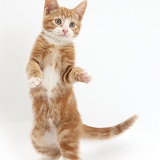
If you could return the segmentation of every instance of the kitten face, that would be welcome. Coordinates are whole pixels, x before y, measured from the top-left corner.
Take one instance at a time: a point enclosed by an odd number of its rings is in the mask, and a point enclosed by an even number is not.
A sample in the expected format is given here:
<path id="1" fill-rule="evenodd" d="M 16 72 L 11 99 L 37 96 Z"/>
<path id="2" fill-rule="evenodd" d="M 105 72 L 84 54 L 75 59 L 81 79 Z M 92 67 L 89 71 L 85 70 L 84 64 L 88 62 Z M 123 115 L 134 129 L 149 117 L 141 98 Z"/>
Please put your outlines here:
<path id="1" fill-rule="evenodd" d="M 68 16 L 64 15 L 62 9 L 57 10 L 59 11 L 54 12 L 50 15 L 45 17 L 45 18 L 43 22 L 43 28 L 49 35 L 50 36 L 60 41 L 68 42 L 73 40 L 73 38 L 77 36 L 80 30 L 81 24 L 78 20 L 74 14 L 74 13 Z M 67 11 L 69 11 L 68 9 Z M 74 17 L 76 18 L 73 18 Z"/>
<path id="2" fill-rule="evenodd" d="M 79 33 L 81 26 L 81 21 L 85 11 L 87 3 L 85 1 L 80 4 L 75 8 L 73 9 L 69 9 L 61 7 L 59 7 L 57 1 L 55 0 L 49 0 L 47 4 L 46 2 L 44 17 L 43 22 L 43 31 L 45 34 L 47 36 L 54 39 L 54 40 L 59 42 L 60 43 L 67 43 L 72 42 L 72 41 Z"/>
<path id="3" fill-rule="evenodd" d="M 72 39 L 74 36 L 74 32 L 71 28 L 72 28 L 76 27 L 74 20 L 73 22 L 70 18 L 66 18 L 65 17 L 61 18 L 58 18 L 54 19 L 54 24 L 56 25 L 55 29 L 53 29 L 52 33 L 57 39 L 67 41 L 73 40 Z M 72 24 L 73 24 L 72 27 L 70 27 L 71 25 Z"/>

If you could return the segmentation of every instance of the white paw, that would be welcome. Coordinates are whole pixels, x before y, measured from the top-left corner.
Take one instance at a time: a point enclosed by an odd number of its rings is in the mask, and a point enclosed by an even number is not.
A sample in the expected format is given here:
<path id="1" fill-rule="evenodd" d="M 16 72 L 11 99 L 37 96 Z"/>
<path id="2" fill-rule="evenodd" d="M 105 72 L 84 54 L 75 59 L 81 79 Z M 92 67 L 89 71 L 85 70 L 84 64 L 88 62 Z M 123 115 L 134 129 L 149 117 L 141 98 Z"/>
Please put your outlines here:
<path id="1" fill-rule="evenodd" d="M 41 79 L 37 77 L 33 77 L 29 79 L 28 84 L 30 88 L 34 88 L 38 86 L 41 82 Z"/>
<path id="2" fill-rule="evenodd" d="M 92 80 L 92 76 L 85 71 L 83 72 L 77 75 L 79 76 L 77 77 L 79 81 L 83 82 L 88 83 Z"/>

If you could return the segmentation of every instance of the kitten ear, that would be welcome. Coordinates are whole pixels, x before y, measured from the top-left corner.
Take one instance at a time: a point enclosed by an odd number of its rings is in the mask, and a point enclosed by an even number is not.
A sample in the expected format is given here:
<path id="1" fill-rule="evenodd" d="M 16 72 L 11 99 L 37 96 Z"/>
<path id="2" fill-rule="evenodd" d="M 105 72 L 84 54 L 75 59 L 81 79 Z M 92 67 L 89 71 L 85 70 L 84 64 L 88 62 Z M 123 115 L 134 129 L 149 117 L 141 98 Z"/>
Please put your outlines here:
<path id="1" fill-rule="evenodd" d="M 84 15 L 87 5 L 87 0 L 86 0 L 82 2 L 78 5 L 78 6 L 73 9 L 73 10 L 77 15 L 79 20 L 81 21 Z"/>
<path id="2" fill-rule="evenodd" d="M 45 15 L 47 15 L 51 13 L 55 10 L 59 8 L 59 6 L 57 2 L 57 0 L 45 0 L 45 4 L 44 9 Z"/>

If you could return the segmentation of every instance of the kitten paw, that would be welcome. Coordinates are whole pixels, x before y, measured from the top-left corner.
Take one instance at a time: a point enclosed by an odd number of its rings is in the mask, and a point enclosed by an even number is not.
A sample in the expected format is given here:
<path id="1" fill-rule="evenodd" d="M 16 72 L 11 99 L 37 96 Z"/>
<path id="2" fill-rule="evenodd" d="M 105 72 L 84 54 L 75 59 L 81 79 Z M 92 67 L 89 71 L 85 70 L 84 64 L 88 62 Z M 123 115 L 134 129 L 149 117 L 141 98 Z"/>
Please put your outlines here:
<path id="1" fill-rule="evenodd" d="M 28 84 L 30 88 L 34 88 L 38 86 L 41 82 L 41 79 L 37 77 L 33 77 L 29 79 Z"/>
<path id="2" fill-rule="evenodd" d="M 76 76 L 77 80 L 82 82 L 89 83 L 92 79 L 91 75 L 90 75 L 85 71 L 81 72 L 83 73 L 78 73 L 77 71 Z"/>

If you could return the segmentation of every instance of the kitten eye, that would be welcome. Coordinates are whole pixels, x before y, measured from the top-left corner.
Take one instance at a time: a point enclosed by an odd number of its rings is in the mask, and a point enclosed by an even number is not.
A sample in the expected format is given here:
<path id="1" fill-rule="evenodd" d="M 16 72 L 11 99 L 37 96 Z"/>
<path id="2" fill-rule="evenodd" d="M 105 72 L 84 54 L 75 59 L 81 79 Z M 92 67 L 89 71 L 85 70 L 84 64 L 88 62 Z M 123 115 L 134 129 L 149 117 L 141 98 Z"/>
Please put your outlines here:
<path id="1" fill-rule="evenodd" d="M 61 19 L 55 19 L 55 23 L 58 25 L 60 25 L 62 23 Z"/>
<path id="2" fill-rule="evenodd" d="M 76 27 L 75 26 L 75 22 L 70 22 L 70 25 L 68 25 L 72 28 Z"/>

